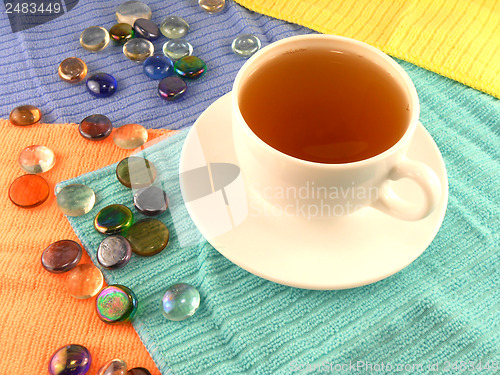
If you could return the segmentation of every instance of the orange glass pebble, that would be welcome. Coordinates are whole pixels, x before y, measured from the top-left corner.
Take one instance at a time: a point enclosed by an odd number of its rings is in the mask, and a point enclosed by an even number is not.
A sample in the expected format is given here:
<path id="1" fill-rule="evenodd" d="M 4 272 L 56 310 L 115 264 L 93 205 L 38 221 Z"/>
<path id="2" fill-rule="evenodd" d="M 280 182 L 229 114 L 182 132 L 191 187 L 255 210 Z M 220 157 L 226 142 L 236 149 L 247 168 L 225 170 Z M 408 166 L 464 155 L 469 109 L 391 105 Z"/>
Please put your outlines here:
<path id="1" fill-rule="evenodd" d="M 16 205 L 23 208 L 32 208 L 40 205 L 46 201 L 49 196 L 50 192 L 49 186 L 46 180 L 41 176 L 33 174 L 27 174 L 17 178 L 11 185 L 9 189 L 9 199 Z"/>
<path id="2" fill-rule="evenodd" d="M 148 138 L 148 134 L 146 129 L 142 126 L 137 124 L 129 124 L 119 127 L 113 134 L 113 140 L 116 145 L 120 148 L 125 149 L 134 149 L 139 147 L 146 143 Z"/>
<path id="3" fill-rule="evenodd" d="M 80 264 L 69 272 L 67 279 L 67 289 L 70 295 L 78 299 L 87 299 L 93 297 L 99 292 L 103 285 L 104 281 L 102 273 L 98 268 L 91 264 Z"/>
<path id="4" fill-rule="evenodd" d="M 87 73 L 87 66 L 84 61 L 76 57 L 69 57 L 62 61 L 58 69 L 58 74 L 61 79 L 67 82 L 72 83 L 77 83 L 82 81 L 86 77 Z"/>
<path id="5" fill-rule="evenodd" d="M 13 125 L 18 126 L 27 126 L 35 124 L 41 120 L 42 114 L 39 108 L 31 105 L 24 105 L 17 107 L 10 113 L 9 120 Z"/>

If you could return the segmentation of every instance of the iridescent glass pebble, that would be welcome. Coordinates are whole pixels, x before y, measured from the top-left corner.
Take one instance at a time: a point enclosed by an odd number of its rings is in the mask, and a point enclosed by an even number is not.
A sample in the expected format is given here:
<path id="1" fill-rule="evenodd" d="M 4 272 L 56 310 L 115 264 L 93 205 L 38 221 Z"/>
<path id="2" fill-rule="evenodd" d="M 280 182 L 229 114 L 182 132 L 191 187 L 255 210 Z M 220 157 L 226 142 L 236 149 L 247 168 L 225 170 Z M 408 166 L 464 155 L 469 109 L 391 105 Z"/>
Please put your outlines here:
<path id="1" fill-rule="evenodd" d="M 232 43 L 231 48 L 234 53 L 239 56 L 247 58 L 252 55 L 260 49 L 261 45 L 260 39 L 256 35 L 250 34 L 242 34 L 235 38 Z"/>
<path id="2" fill-rule="evenodd" d="M 64 187 L 57 193 L 56 198 L 59 209 L 66 215 L 71 216 L 81 216 L 91 211 L 94 206 L 96 199 L 94 191 L 88 186 L 81 184 L 72 184 Z"/>
<path id="3" fill-rule="evenodd" d="M 143 61 L 154 54 L 154 47 L 151 41 L 141 38 L 135 38 L 126 42 L 123 48 L 123 52 L 126 57 L 133 61 Z"/>
<path id="4" fill-rule="evenodd" d="M 48 199 L 50 192 L 49 185 L 43 177 L 33 174 L 27 174 L 17 178 L 17 179 L 13 181 L 9 188 L 9 200 L 16 205 L 22 208 L 34 208 L 44 203 Z"/>
<path id="5" fill-rule="evenodd" d="M 41 120 L 42 114 L 39 108 L 31 105 L 23 105 L 13 109 L 10 114 L 9 119 L 10 123 L 16 126 L 27 126 L 32 125 L 37 123 Z"/>
<path id="6" fill-rule="evenodd" d="M 70 240 L 60 240 L 49 245 L 43 252 L 41 258 L 42 266 L 48 271 L 52 273 L 64 273 L 74 268 L 80 262 L 82 255 L 82 247 L 77 242 Z"/>
<path id="7" fill-rule="evenodd" d="M 126 375 L 127 369 L 127 367 L 126 362 L 120 359 L 113 359 L 105 364 L 98 370 L 97 375 Z"/>
<path id="8" fill-rule="evenodd" d="M 113 140 L 116 146 L 123 149 L 134 149 L 139 147 L 146 143 L 148 139 L 148 134 L 146 129 L 142 126 L 138 124 L 127 124 L 122 126 L 115 130 L 113 134 Z"/>
<path id="9" fill-rule="evenodd" d="M 110 37 L 116 44 L 121 45 L 125 44 L 126 42 L 134 37 L 134 32 L 133 28 L 130 24 L 126 23 L 120 23 L 116 24 L 110 28 L 109 33 Z"/>
<path id="10" fill-rule="evenodd" d="M 150 371 L 145 368 L 141 367 L 136 367 L 129 370 L 128 369 L 127 375 L 151 375 Z"/>
<path id="11" fill-rule="evenodd" d="M 183 18 L 176 16 L 167 16 L 163 21 L 160 26 L 160 32 L 166 37 L 170 39 L 176 39 L 184 37 L 187 33 L 189 29 L 189 25 Z"/>
<path id="12" fill-rule="evenodd" d="M 125 23 L 133 25 L 136 20 L 141 18 L 150 20 L 152 17 L 152 11 L 148 5 L 140 1 L 127 1 L 118 6 L 115 14 L 117 22 L 121 23 Z"/>
<path id="13" fill-rule="evenodd" d="M 173 101 L 183 96 L 187 88 L 187 84 L 180 78 L 176 76 L 171 76 L 165 78 L 161 80 L 158 86 L 158 93 L 161 98 L 168 101 Z"/>
<path id="14" fill-rule="evenodd" d="M 161 189 L 155 186 L 151 186 L 138 190 L 134 195 L 134 207 L 141 213 L 147 216 L 155 216 L 165 212 L 168 206 L 167 196 L 165 192 Z"/>
<path id="15" fill-rule="evenodd" d="M 91 95 L 101 98 L 109 97 L 115 93 L 117 89 L 117 82 L 115 78 L 111 75 L 106 73 L 96 73 L 89 77 L 86 83 L 87 89 Z"/>
<path id="16" fill-rule="evenodd" d="M 184 78 L 192 79 L 196 79 L 202 77 L 206 71 L 207 67 L 203 60 L 195 56 L 184 56 L 175 63 L 174 68 L 177 74 Z"/>
<path id="17" fill-rule="evenodd" d="M 167 246 L 169 239 L 169 232 L 167 226 L 162 222 L 156 219 L 146 218 L 148 219 L 143 219 L 133 224 L 130 228 L 127 234 L 127 238 L 130 242 L 132 246 L 132 250 L 135 254 L 143 256 L 151 256 L 159 253 Z"/>
<path id="18" fill-rule="evenodd" d="M 168 319 L 174 321 L 181 321 L 193 315 L 198 308 L 200 303 L 200 294 L 196 288 L 186 283 L 180 283 L 170 286 L 167 290 L 162 299 L 163 315 Z"/>
<path id="19" fill-rule="evenodd" d="M 199 6 L 204 10 L 209 13 L 217 13 L 224 9 L 225 4 L 225 0 L 199 0 Z"/>
<path id="20" fill-rule="evenodd" d="M 190 43 L 183 39 L 173 39 L 165 42 L 162 48 L 164 55 L 168 57 L 173 60 L 177 60 L 185 56 L 191 55 L 193 51 L 193 47 Z"/>
<path id="21" fill-rule="evenodd" d="M 18 160 L 21 167 L 25 172 L 34 174 L 41 173 L 45 172 L 49 170 L 53 167 L 55 163 L 55 159 L 54 152 L 46 146 L 37 145 L 33 145 L 26 148 L 21 152 Z"/>
<path id="22" fill-rule="evenodd" d="M 116 171 L 116 175 L 119 181 L 126 187 L 136 189 L 148 186 L 152 184 L 156 178 L 157 172 L 153 163 L 141 157 L 132 156 L 124 159 L 117 165 Z"/>
<path id="23" fill-rule="evenodd" d="M 146 39 L 151 40 L 155 40 L 159 38 L 160 32 L 159 27 L 155 23 L 148 19 L 140 18 L 135 21 L 133 26 L 135 35 L 137 37 Z"/>
<path id="24" fill-rule="evenodd" d="M 132 290 L 122 285 L 116 284 L 103 288 L 96 298 L 96 311 L 100 319 L 106 323 L 113 324 L 127 321 L 133 318 L 137 308 L 138 302 L 137 298 Z"/>
<path id="25" fill-rule="evenodd" d="M 112 235 L 105 238 L 100 244 L 97 251 L 97 259 L 100 265 L 108 269 L 115 269 L 120 268 L 126 265 L 131 258 L 132 250 L 130 243 L 127 239 L 120 235 Z"/>
<path id="26" fill-rule="evenodd" d="M 71 344 L 60 348 L 53 354 L 49 361 L 48 369 L 49 375 L 85 375 L 90 368 L 91 362 L 91 355 L 87 348 L 83 346 L 75 344 Z"/>
<path id="27" fill-rule="evenodd" d="M 111 133 L 113 128 L 110 120 L 105 116 L 100 114 L 96 114 L 87 117 L 80 123 L 79 127 L 79 131 L 82 136 L 86 139 L 93 141 L 99 141 L 104 139 L 108 137 Z"/>
<path id="28" fill-rule="evenodd" d="M 133 219 L 133 215 L 131 210 L 127 207 L 123 205 L 119 204 L 114 204 L 105 207 L 97 214 L 94 220 L 94 226 L 97 231 L 103 234 L 110 235 L 119 233 L 124 230 L 128 229 L 132 225 Z"/>
<path id="29" fill-rule="evenodd" d="M 154 55 L 146 59 L 143 64 L 143 71 L 149 78 L 154 79 L 160 80 L 169 76 L 175 74 L 172 61 L 168 57 L 161 55 Z"/>
<path id="30" fill-rule="evenodd" d="M 87 66 L 84 61 L 76 57 L 69 57 L 61 62 L 58 68 L 58 74 L 61 79 L 67 82 L 72 83 L 77 83 L 82 81 L 86 77 L 87 73 Z"/>
<path id="31" fill-rule="evenodd" d="M 81 33 L 80 38 L 80 43 L 83 48 L 89 51 L 94 52 L 100 51 L 104 49 L 109 45 L 110 39 L 109 32 L 104 28 L 100 26 L 92 26 L 87 28 Z"/>
<path id="32" fill-rule="evenodd" d="M 67 289 L 69 294 L 75 298 L 80 299 L 87 299 L 96 295 L 102 287 L 104 282 L 102 272 L 92 264 L 79 264 L 69 272 L 67 280 Z"/>

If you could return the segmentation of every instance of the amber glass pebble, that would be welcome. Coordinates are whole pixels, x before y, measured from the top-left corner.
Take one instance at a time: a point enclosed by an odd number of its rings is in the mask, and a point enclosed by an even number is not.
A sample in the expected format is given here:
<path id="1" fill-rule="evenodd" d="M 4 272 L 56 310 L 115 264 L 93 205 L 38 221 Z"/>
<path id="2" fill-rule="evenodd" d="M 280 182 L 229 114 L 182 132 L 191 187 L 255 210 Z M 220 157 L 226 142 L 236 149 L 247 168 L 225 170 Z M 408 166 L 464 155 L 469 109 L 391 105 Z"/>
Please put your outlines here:
<path id="1" fill-rule="evenodd" d="M 111 133 L 113 128 L 110 120 L 105 116 L 100 114 L 96 114 L 87 117 L 80 123 L 79 127 L 79 131 L 82 136 L 86 139 L 93 141 L 99 141 L 104 139 L 108 137 Z"/>
<path id="2" fill-rule="evenodd" d="M 80 37 L 80 43 L 83 48 L 89 51 L 94 52 L 100 51 L 107 47 L 110 41 L 110 37 L 108 31 L 104 28 L 100 26 L 92 26 L 85 29 L 82 33 Z"/>
<path id="3" fill-rule="evenodd" d="M 42 266 L 48 271 L 52 273 L 61 273 L 66 272 L 76 267 L 82 256 L 82 247 L 77 242 L 70 240 L 60 240 L 49 245 L 43 252 L 41 258 Z"/>
<path id="4" fill-rule="evenodd" d="M 80 264 L 70 271 L 67 278 L 67 289 L 70 295 L 78 299 L 87 299 L 96 295 L 102 288 L 104 281 L 102 273 L 98 268 L 91 264 Z"/>
<path id="5" fill-rule="evenodd" d="M 225 5 L 225 0 L 199 0 L 199 6 L 204 10 L 209 13 L 214 14 L 212 13 L 217 13 L 223 10 Z"/>
<path id="6" fill-rule="evenodd" d="M 148 134 L 146 129 L 142 126 L 138 124 L 128 124 L 122 126 L 115 130 L 113 134 L 113 140 L 116 146 L 123 149 L 134 149 L 139 147 L 146 143 L 148 139 Z"/>
<path id="7" fill-rule="evenodd" d="M 134 37 L 134 31 L 132 26 L 126 23 L 118 23 L 111 27 L 109 31 L 110 36 L 113 41 L 117 44 L 122 45 L 126 43 L 126 42 Z"/>
<path id="8" fill-rule="evenodd" d="M 17 107 L 12 110 L 9 117 L 9 121 L 16 126 L 27 126 L 32 125 L 37 123 L 41 120 L 42 114 L 39 108 L 32 105 L 23 105 L 18 107 Z"/>
<path id="9" fill-rule="evenodd" d="M 141 157 L 133 156 L 123 159 L 117 166 L 116 171 L 116 175 L 119 181 L 126 187 L 136 189 L 148 186 L 152 184 L 156 178 L 157 172 L 155 166 L 149 161 Z"/>
<path id="10" fill-rule="evenodd" d="M 133 221 L 133 215 L 131 210 L 127 207 L 123 205 L 119 204 L 115 204 L 104 207 L 97 215 L 94 220 L 94 226 L 97 231 L 103 234 L 110 235 L 119 233 L 124 230 L 130 227 Z"/>
<path id="11" fill-rule="evenodd" d="M 37 145 L 33 145 L 26 148 L 21 152 L 18 160 L 21 167 L 26 173 L 36 174 L 45 172 L 49 170 L 53 167 L 55 163 L 55 159 L 54 152 L 46 146 Z"/>
<path id="12" fill-rule="evenodd" d="M 169 239 L 169 231 L 166 225 L 157 219 L 147 218 L 148 219 L 143 219 L 133 224 L 130 228 L 127 234 L 127 238 L 130 242 L 132 246 L 132 250 L 135 254 L 143 256 L 151 256 L 159 253 L 167 246 Z"/>
<path id="13" fill-rule="evenodd" d="M 9 191 L 9 199 L 16 205 L 23 208 L 32 208 L 43 204 L 49 196 L 50 192 L 49 185 L 43 177 L 33 174 L 27 174 L 17 178 L 10 186 Z"/>
<path id="14" fill-rule="evenodd" d="M 61 79 L 67 82 L 72 83 L 77 83 L 82 81 L 86 77 L 87 73 L 87 66 L 84 61 L 76 57 L 69 57 L 62 61 L 58 69 L 58 74 Z"/>
<path id="15" fill-rule="evenodd" d="M 126 42 L 123 48 L 123 52 L 126 57 L 132 61 L 141 62 L 145 60 L 154 54 L 154 46 L 151 41 L 141 38 L 135 38 Z"/>

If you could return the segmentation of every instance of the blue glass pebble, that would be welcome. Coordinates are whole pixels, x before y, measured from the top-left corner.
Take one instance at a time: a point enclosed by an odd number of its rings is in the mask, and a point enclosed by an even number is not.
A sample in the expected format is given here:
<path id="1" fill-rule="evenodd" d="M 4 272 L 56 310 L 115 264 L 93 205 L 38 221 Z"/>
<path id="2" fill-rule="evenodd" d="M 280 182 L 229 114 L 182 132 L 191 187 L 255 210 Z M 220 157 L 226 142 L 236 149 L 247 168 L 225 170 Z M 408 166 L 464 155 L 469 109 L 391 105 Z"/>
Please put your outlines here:
<path id="1" fill-rule="evenodd" d="M 165 42 L 162 48 L 164 55 L 168 57 L 173 60 L 177 60 L 185 56 L 190 56 L 193 52 L 193 47 L 190 43 L 183 39 L 173 39 Z"/>
<path id="2" fill-rule="evenodd" d="M 87 80 L 86 85 L 88 90 L 90 94 L 96 97 L 103 98 L 108 97 L 112 95 L 116 92 L 117 88 L 117 82 L 115 78 L 111 75 L 106 73 L 97 73 L 90 76 Z"/>
<path id="3" fill-rule="evenodd" d="M 205 62 L 201 59 L 195 56 L 184 56 L 175 63 L 174 66 L 175 72 L 180 76 L 184 78 L 192 79 L 196 79 L 202 77 L 205 73 L 207 69 Z"/>
<path id="4" fill-rule="evenodd" d="M 130 260 L 132 253 L 132 248 L 130 242 L 124 237 L 120 235 L 112 235 L 105 238 L 100 244 L 97 251 L 97 259 L 100 265 L 108 269 L 116 269 L 125 266 Z"/>
<path id="5" fill-rule="evenodd" d="M 250 34 L 242 34 L 235 38 L 232 43 L 231 48 L 234 53 L 239 56 L 247 58 L 254 54 L 260 49 L 261 45 L 260 39 L 256 35 Z"/>
<path id="6" fill-rule="evenodd" d="M 155 55 L 149 57 L 144 61 L 143 66 L 143 71 L 149 78 L 159 80 L 175 74 L 173 66 L 173 62 L 167 57 L 162 55 Z"/>
<path id="7" fill-rule="evenodd" d="M 163 315 L 168 319 L 174 321 L 180 321 L 192 316 L 198 308 L 200 303 L 200 294 L 196 288 L 186 283 L 173 284 L 168 288 L 162 299 Z"/>
<path id="8" fill-rule="evenodd" d="M 176 76 L 171 76 L 165 78 L 161 80 L 158 86 L 158 93 L 161 98 L 168 101 L 172 101 L 177 99 L 181 97 L 185 93 L 187 86 L 185 82 L 180 78 Z"/>
<path id="9" fill-rule="evenodd" d="M 91 364 L 91 355 L 88 349 L 81 345 L 71 344 L 72 345 L 67 345 L 57 350 L 50 359 L 48 367 L 48 371 L 50 375 L 82 375 L 87 374 Z"/>
<path id="10" fill-rule="evenodd" d="M 135 21 L 133 27 L 135 33 L 135 37 L 143 38 L 152 41 L 158 39 L 160 35 L 160 31 L 158 26 L 152 21 L 148 19 L 140 18 Z"/>

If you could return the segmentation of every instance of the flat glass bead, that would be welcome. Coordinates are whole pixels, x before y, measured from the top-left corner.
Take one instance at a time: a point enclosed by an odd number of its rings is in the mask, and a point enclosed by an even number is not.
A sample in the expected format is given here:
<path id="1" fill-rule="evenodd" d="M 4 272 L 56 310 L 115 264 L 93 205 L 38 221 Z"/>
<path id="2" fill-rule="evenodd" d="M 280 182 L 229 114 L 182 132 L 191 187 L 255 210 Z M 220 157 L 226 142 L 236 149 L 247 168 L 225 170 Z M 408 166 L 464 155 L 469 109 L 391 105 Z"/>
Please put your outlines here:
<path id="1" fill-rule="evenodd" d="M 160 26 L 160 32 L 166 37 L 170 39 L 174 39 L 183 38 L 187 33 L 189 29 L 189 25 L 183 18 L 176 16 L 167 16 L 163 21 Z"/>
<path id="2" fill-rule="evenodd" d="M 32 125 L 37 123 L 41 120 L 42 114 L 39 108 L 31 105 L 23 105 L 13 109 L 10 114 L 9 119 L 10 123 L 16 126 L 27 126 Z"/>
<path id="3" fill-rule="evenodd" d="M 89 51 L 94 52 L 100 51 L 104 49 L 109 45 L 110 39 L 109 32 L 104 28 L 100 26 L 92 26 L 87 28 L 81 33 L 80 38 L 80 45 L 85 49 Z"/>
<path id="4" fill-rule="evenodd" d="M 116 129 L 113 135 L 113 140 L 116 146 L 123 149 L 134 149 L 139 147 L 143 145 L 147 142 L 148 138 L 148 134 L 146 129 L 142 126 L 138 124 L 126 124 Z"/>
<path id="5" fill-rule="evenodd" d="M 106 138 L 111 134 L 113 127 L 111 121 L 105 116 L 100 114 L 96 114 L 87 117 L 80 123 L 79 128 L 80 133 L 85 139 L 93 141 L 98 141 L 102 140 Z"/>
<path id="6" fill-rule="evenodd" d="M 116 43 L 114 44 L 122 45 L 126 43 L 126 42 L 134 37 L 134 32 L 133 28 L 130 24 L 126 23 L 118 23 L 111 27 L 109 31 L 110 38 Z"/>
<path id="7" fill-rule="evenodd" d="M 112 75 L 105 73 L 96 73 L 89 77 L 86 83 L 87 89 L 91 95 L 101 98 L 109 97 L 115 93 L 118 87 L 116 79 Z"/>
<path id="8" fill-rule="evenodd" d="M 231 46 L 232 51 L 237 55 L 243 57 L 248 58 L 260 49 L 261 45 L 260 39 L 256 35 L 250 34 L 242 34 L 235 38 L 232 43 Z"/>
<path id="9" fill-rule="evenodd" d="M 162 299 L 163 315 L 168 319 L 174 321 L 180 321 L 192 316 L 198 308 L 200 303 L 200 294 L 196 288 L 186 283 L 180 283 L 170 286 L 167 290 Z"/>
<path id="10" fill-rule="evenodd" d="M 69 57 L 61 62 L 58 68 L 58 74 L 61 79 L 67 82 L 72 83 L 77 83 L 82 81 L 86 77 L 87 73 L 87 66 L 84 61 L 78 58 L 74 57 Z"/>
<path id="11" fill-rule="evenodd" d="M 71 216 L 81 216 L 91 211 L 94 206 L 96 199 L 94 191 L 88 186 L 81 184 L 73 184 L 64 187 L 57 193 L 56 198 L 59 209 L 66 215 Z"/>
<path id="12" fill-rule="evenodd" d="M 192 79 L 196 79 L 202 77 L 206 71 L 207 67 L 203 60 L 195 56 L 184 56 L 175 63 L 174 68 L 177 74 L 184 78 Z"/>
<path id="13" fill-rule="evenodd" d="M 183 39 L 173 39 L 165 42 L 162 48 L 164 55 L 175 61 L 185 56 L 190 56 L 193 52 L 193 47 L 190 43 Z"/>
<path id="14" fill-rule="evenodd" d="M 105 364 L 98 370 L 97 375 L 126 375 L 127 369 L 127 367 L 126 362 L 120 359 L 113 359 Z"/>
<path id="15" fill-rule="evenodd" d="M 127 207 L 123 205 L 119 204 L 115 204 L 104 207 L 97 215 L 94 220 L 94 226 L 97 231 L 103 234 L 110 235 L 119 233 L 127 229 L 132 225 L 133 219 L 133 215 L 131 210 Z"/>
<path id="16" fill-rule="evenodd" d="M 111 235 L 113 236 L 106 237 L 100 244 L 97 251 L 97 259 L 100 265 L 108 269 L 115 269 L 120 268 L 126 265 L 131 258 L 132 250 L 130 243 L 127 239 L 120 235 Z"/>
<path id="17" fill-rule="evenodd" d="M 160 36 L 160 31 L 158 26 L 152 21 L 144 18 L 140 18 L 135 21 L 133 26 L 135 35 L 136 37 L 141 38 L 147 39 L 152 41 L 158 39 Z"/>
<path id="18" fill-rule="evenodd" d="M 137 367 L 129 370 L 128 369 L 127 375 L 151 375 L 151 372 L 145 368 L 141 367 Z"/>
<path id="19" fill-rule="evenodd" d="M 132 251 L 136 254 L 142 256 L 150 256 L 155 255 L 162 251 L 167 246 L 169 239 L 169 231 L 166 225 L 162 222 L 156 219 L 146 218 L 148 219 L 143 219 L 133 224 L 130 228 L 127 234 L 127 238 L 130 242 L 132 246 Z"/>
<path id="20" fill-rule="evenodd" d="M 80 299 L 87 299 L 96 295 L 103 286 L 104 281 L 102 273 L 98 268 L 91 264 L 79 264 L 69 272 L 67 280 L 67 289 L 69 294 L 75 298 Z"/>
<path id="21" fill-rule="evenodd" d="M 143 71 L 149 78 L 159 80 L 175 74 L 173 66 L 173 62 L 167 57 L 162 55 L 154 55 L 146 59 L 143 64 Z"/>
<path id="22" fill-rule="evenodd" d="M 49 185 L 43 177 L 33 174 L 27 174 L 17 178 L 17 179 L 13 181 L 9 188 L 9 200 L 16 205 L 22 208 L 34 208 L 44 203 L 48 199 L 50 192 Z"/>
<path id="23" fill-rule="evenodd" d="M 137 298 L 133 292 L 133 291 L 122 285 L 116 284 L 103 288 L 96 298 L 96 311 L 100 319 L 106 323 L 113 324 L 127 321 L 133 318 L 137 308 L 138 302 Z"/>
<path id="24" fill-rule="evenodd" d="M 225 5 L 225 0 L 199 0 L 199 6 L 204 10 L 209 13 L 214 14 L 212 13 L 217 13 L 223 10 Z"/>
<path id="25" fill-rule="evenodd" d="M 21 167 L 25 172 L 33 174 L 41 173 L 45 172 L 49 170 L 54 166 L 55 162 L 55 156 L 52 150 L 45 146 L 38 145 L 34 145 L 26 148 L 21 152 L 18 160 Z"/>
<path id="26" fill-rule="evenodd" d="M 122 23 L 126 23 L 133 26 L 136 20 L 141 18 L 150 20 L 152 17 L 152 11 L 148 5 L 140 1 L 126 1 L 117 7 L 115 15 L 117 22 Z"/>
<path id="27" fill-rule="evenodd" d="M 41 258 L 42 266 L 48 271 L 52 273 L 64 273 L 74 268 L 80 262 L 82 255 L 82 247 L 77 242 L 70 240 L 60 240 L 49 245 L 43 252 Z"/>
<path id="28" fill-rule="evenodd" d="M 126 42 L 123 48 L 123 52 L 125 56 L 129 59 L 133 61 L 143 61 L 154 54 L 154 47 L 151 41 L 141 38 L 135 38 Z"/>
<path id="29" fill-rule="evenodd" d="M 155 181 L 157 174 L 154 164 L 144 158 L 135 156 L 124 158 L 117 166 L 116 171 L 116 175 L 121 184 L 129 188 L 137 189 L 151 185 Z"/>
<path id="30" fill-rule="evenodd" d="M 49 361 L 48 369 L 49 375 L 85 375 L 90 368 L 91 362 L 91 355 L 88 349 L 82 345 L 71 344 L 60 348 L 53 354 Z"/>
<path id="31" fill-rule="evenodd" d="M 134 207 L 141 213 L 147 216 L 155 216 L 165 212 L 168 206 L 167 196 L 165 192 L 161 189 L 155 186 L 150 186 L 139 190 L 135 192 L 133 200 L 134 202 Z"/>
<path id="32" fill-rule="evenodd" d="M 168 101 L 173 101 L 178 99 L 183 96 L 187 88 L 187 84 L 180 78 L 176 76 L 171 76 L 165 78 L 161 80 L 158 86 L 158 93 L 161 98 Z"/>

